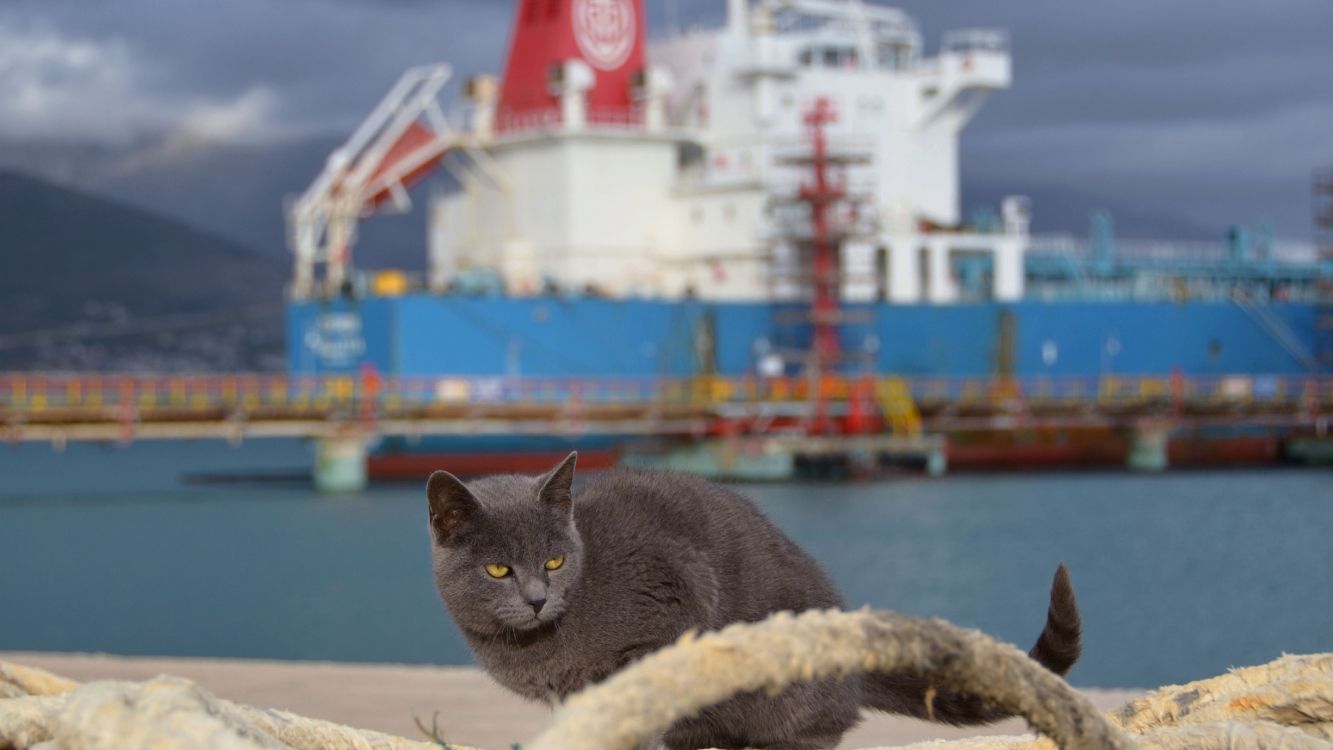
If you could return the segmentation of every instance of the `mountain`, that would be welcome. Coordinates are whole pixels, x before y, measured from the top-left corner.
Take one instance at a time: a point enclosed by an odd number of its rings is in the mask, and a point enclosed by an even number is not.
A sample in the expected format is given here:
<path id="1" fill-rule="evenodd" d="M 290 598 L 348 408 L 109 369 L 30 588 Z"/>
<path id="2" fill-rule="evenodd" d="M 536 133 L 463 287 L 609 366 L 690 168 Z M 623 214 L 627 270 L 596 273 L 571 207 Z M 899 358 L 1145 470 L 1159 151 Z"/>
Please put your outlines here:
<path id="1" fill-rule="evenodd" d="M 289 258 L 283 206 L 315 179 L 332 151 L 344 140 L 344 135 L 322 134 L 263 143 L 237 144 L 210 142 L 146 142 L 117 146 L 53 142 L 22 143 L 0 140 L 0 163 L 21 171 L 41 175 L 58 183 L 107 196 L 235 240 L 273 257 Z M 433 190 L 449 189 L 453 184 L 443 173 L 410 191 L 417 207 L 407 215 L 375 217 L 361 223 L 355 264 L 361 268 L 425 269 L 427 217 L 423 208 Z"/>
<path id="2" fill-rule="evenodd" d="M 282 296 L 289 269 L 284 259 L 261 254 L 232 240 L 117 201 L 60 186 L 16 172 L 0 171 L 0 265 L 0 367 L 39 369 L 247 369 L 279 366 L 282 348 Z"/>

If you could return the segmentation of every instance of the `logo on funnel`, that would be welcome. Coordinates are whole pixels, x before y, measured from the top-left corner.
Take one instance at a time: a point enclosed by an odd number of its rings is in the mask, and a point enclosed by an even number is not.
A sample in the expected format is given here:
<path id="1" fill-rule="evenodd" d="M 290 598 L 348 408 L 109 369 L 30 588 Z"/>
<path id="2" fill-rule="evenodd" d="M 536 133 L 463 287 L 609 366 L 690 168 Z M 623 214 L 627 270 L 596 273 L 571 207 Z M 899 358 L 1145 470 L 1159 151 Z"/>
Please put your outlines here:
<path id="1" fill-rule="evenodd" d="M 623 65 L 632 51 L 636 37 L 636 19 L 632 0 L 575 0 L 573 7 L 573 27 L 576 43 L 588 63 L 601 70 L 615 70 Z"/>

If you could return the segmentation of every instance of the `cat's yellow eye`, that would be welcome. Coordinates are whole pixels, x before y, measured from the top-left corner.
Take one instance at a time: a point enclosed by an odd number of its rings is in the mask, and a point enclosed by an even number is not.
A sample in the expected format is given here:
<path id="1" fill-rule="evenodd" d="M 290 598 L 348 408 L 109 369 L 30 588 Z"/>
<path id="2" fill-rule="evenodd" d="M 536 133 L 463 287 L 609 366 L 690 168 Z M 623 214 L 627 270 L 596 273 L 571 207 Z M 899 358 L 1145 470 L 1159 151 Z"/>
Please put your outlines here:
<path id="1" fill-rule="evenodd" d="M 553 571 L 562 567 L 564 563 L 564 556 L 562 555 L 548 559 L 544 564 L 545 569 L 549 571 Z"/>
<path id="2" fill-rule="evenodd" d="M 486 571 L 492 578 L 503 578 L 509 575 L 511 571 L 508 565 L 500 564 L 488 564 L 484 566 Z"/>

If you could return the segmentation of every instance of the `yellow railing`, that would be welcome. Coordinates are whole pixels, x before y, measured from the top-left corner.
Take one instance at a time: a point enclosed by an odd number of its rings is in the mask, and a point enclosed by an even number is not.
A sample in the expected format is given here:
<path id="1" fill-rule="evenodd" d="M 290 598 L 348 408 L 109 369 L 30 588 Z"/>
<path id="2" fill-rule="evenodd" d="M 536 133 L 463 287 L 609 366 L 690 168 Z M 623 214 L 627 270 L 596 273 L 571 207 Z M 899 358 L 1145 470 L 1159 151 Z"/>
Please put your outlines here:
<path id="1" fill-rule="evenodd" d="M 1227 376 L 1205 377 L 1108 375 L 1099 377 L 915 377 L 890 375 L 763 378 L 755 375 L 682 377 L 528 378 L 451 376 L 386 378 L 362 375 L 315 376 L 247 374 L 201 375 L 72 375 L 41 373 L 0 373 L 0 417 L 61 411 L 135 410 L 182 414 L 274 410 L 315 413 L 372 407 L 377 411 L 484 404 L 534 405 L 589 404 L 614 405 L 675 404 L 697 407 L 730 403 L 803 402 L 819 397 L 832 402 L 849 402 L 871 396 L 874 408 L 894 430 L 909 433 L 919 429 L 922 409 L 951 405 L 972 408 L 1021 409 L 1023 404 L 1084 405 L 1107 408 L 1180 403 L 1227 405 L 1299 404 L 1326 412 L 1333 403 L 1333 376 Z"/>

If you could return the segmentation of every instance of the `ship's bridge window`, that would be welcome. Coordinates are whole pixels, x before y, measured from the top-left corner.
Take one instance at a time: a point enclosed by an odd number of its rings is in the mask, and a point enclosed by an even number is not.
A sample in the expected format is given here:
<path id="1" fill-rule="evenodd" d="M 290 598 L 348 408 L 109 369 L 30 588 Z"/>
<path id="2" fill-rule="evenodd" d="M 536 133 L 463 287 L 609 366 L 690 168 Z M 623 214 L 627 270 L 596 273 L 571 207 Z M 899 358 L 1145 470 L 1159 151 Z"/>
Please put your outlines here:
<path id="1" fill-rule="evenodd" d="M 798 61 L 802 67 L 812 67 L 816 65 L 831 68 L 856 68 L 859 64 L 859 54 L 856 47 L 830 46 L 813 48 L 805 48 L 798 53 Z"/>
<path id="2" fill-rule="evenodd" d="M 889 70 L 905 70 L 910 69 L 911 52 L 908 47 L 898 44 L 887 43 L 878 45 L 877 50 L 877 64 L 879 68 Z"/>
<path id="3" fill-rule="evenodd" d="M 858 53 L 854 47 L 826 47 L 822 50 L 821 57 L 823 65 L 832 68 L 855 68 L 858 63 Z"/>

